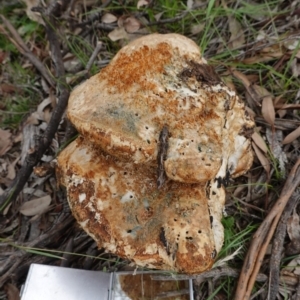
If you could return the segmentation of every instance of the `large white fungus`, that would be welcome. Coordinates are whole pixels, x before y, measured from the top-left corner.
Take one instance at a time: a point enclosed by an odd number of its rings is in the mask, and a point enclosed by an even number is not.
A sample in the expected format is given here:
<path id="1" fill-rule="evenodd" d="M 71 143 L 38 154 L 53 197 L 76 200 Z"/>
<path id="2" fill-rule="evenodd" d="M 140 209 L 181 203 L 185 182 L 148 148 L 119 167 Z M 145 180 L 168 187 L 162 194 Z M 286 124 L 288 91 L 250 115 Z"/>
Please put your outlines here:
<path id="1" fill-rule="evenodd" d="M 249 136 L 254 124 L 238 96 L 224 84 L 211 66 L 201 57 L 199 48 L 192 40 L 177 34 L 151 34 L 132 42 L 120 50 L 108 66 L 99 73 L 80 85 L 73 91 L 69 100 L 68 117 L 80 133 L 80 137 L 63 150 L 58 159 L 58 172 L 61 183 L 66 186 L 70 207 L 75 217 L 84 230 L 96 240 L 99 246 L 124 258 L 130 259 L 140 266 L 189 273 L 199 273 L 211 267 L 217 254 L 222 247 L 224 234 L 221 222 L 225 199 L 225 187 L 229 178 L 241 175 L 250 168 L 253 158 L 250 146 Z"/>

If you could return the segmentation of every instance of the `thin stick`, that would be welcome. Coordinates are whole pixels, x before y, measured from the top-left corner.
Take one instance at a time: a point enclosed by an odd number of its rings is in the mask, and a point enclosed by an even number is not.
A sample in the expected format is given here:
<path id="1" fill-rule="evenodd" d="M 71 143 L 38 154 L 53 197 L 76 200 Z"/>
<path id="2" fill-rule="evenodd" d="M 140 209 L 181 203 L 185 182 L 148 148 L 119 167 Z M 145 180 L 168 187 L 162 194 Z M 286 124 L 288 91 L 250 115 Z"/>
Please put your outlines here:
<path id="1" fill-rule="evenodd" d="M 100 41 L 98 41 L 96 47 L 93 52 L 87 64 L 85 69 L 86 69 L 87 72 L 89 72 L 91 68 L 93 63 L 102 47 L 103 43 Z"/>
<path id="2" fill-rule="evenodd" d="M 157 158 L 158 168 L 158 172 L 157 186 L 159 190 L 162 187 L 165 182 L 167 177 L 165 172 L 164 163 L 166 159 L 167 155 L 168 145 L 168 136 L 169 134 L 168 127 L 165 125 L 161 131 L 159 136 L 158 151 Z"/>
<path id="3" fill-rule="evenodd" d="M 283 188 L 279 198 L 271 210 L 254 235 L 241 272 L 235 296 L 235 300 L 249 300 L 254 283 L 255 278 L 261 265 L 267 247 L 265 246 L 272 237 L 280 217 L 289 199 L 300 183 L 300 158 L 298 160 L 292 169 Z"/>
<path id="4" fill-rule="evenodd" d="M 284 110 L 287 109 L 300 109 L 300 104 L 276 104 L 278 105 L 274 105 L 275 110 L 276 109 L 280 109 Z"/>
<path id="5" fill-rule="evenodd" d="M 281 255 L 283 251 L 283 247 L 286 234 L 287 221 L 291 214 L 299 199 L 299 191 L 296 190 L 291 197 L 282 215 L 275 233 L 274 240 L 272 246 L 272 250 L 270 258 L 270 264 L 269 262 L 270 268 L 269 277 L 268 300 L 275 300 L 278 292 L 280 279 L 280 265 Z"/>
<path id="6" fill-rule="evenodd" d="M 267 248 L 272 238 L 276 228 L 280 215 L 278 215 L 275 219 L 273 223 L 272 222 L 271 227 L 266 238 L 263 242 L 262 246 L 258 254 L 254 270 L 253 271 L 249 280 L 249 287 L 246 292 L 246 299 L 250 299 L 253 286 L 254 286 L 256 279 L 256 277 L 262 264 L 263 260 L 264 257 L 267 250 Z"/>
<path id="7" fill-rule="evenodd" d="M 19 171 L 16 177 L 9 188 L 0 197 L 0 211 L 4 209 L 9 202 L 14 202 L 28 180 L 33 170 L 33 167 L 39 162 L 45 151 L 49 148 L 51 144 L 67 105 L 69 96 L 69 90 L 66 82 L 64 66 L 60 48 L 60 42 L 54 30 L 57 28 L 56 22 L 53 16 L 49 16 L 49 20 L 46 20 L 46 31 L 50 45 L 51 57 L 54 62 L 57 80 L 57 87 L 59 92 L 58 99 L 59 99 L 58 103 L 54 109 L 49 123 L 43 135 L 40 139 L 39 145 L 29 154 L 28 154 L 22 167 Z"/>

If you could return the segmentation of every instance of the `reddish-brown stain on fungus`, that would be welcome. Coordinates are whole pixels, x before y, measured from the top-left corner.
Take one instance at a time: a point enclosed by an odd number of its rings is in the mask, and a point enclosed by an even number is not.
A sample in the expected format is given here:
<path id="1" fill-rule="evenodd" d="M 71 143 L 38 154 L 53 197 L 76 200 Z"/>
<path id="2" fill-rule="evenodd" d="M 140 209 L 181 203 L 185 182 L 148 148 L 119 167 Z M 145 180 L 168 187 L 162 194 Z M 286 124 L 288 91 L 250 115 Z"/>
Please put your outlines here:
<path id="1" fill-rule="evenodd" d="M 224 84 L 211 66 L 201 57 L 199 48 L 191 39 L 175 34 L 160 35 L 153 34 L 134 41 L 122 48 L 106 68 L 77 87 L 70 96 L 67 116 L 80 133 L 79 137 L 59 154 L 57 171 L 59 180 L 66 188 L 71 209 L 79 224 L 105 250 L 135 262 L 139 266 L 192 274 L 202 272 L 210 268 L 222 246 L 224 235 L 221 219 L 225 201 L 225 190 L 229 177 L 241 175 L 250 168 L 252 161 L 249 136 L 254 124 L 237 95 Z"/>
<path id="2" fill-rule="evenodd" d="M 123 91 L 125 92 L 133 86 L 131 85 L 139 85 L 142 90 L 155 90 L 156 85 L 147 80 L 146 76 L 153 76 L 153 74 L 159 74 L 163 73 L 165 65 L 170 63 L 172 55 L 170 45 L 163 42 L 158 44 L 155 48 L 149 48 L 148 46 L 144 46 L 131 54 L 120 53 L 118 58 L 113 65 L 108 66 L 98 74 L 100 80 L 107 80 L 107 86 L 113 88 L 112 90 Z"/>

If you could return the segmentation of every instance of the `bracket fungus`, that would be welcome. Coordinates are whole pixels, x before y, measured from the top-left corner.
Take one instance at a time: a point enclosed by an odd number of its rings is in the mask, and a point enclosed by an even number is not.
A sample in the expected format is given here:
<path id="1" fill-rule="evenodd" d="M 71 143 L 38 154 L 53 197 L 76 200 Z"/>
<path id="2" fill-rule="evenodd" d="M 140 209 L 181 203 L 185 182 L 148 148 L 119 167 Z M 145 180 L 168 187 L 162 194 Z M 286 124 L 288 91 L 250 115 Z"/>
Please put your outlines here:
<path id="1" fill-rule="evenodd" d="M 192 274 L 202 272 L 211 267 L 223 243 L 223 228 L 221 222 L 225 199 L 225 187 L 229 178 L 241 175 L 250 168 L 253 158 L 250 147 L 249 134 L 255 125 L 238 96 L 224 84 L 211 66 L 201 57 L 199 48 L 192 40 L 177 34 L 152 34 L 136 40 L 121 49 L 106 68 L 77 87 L 70 96 L 67 116 L 80 133 L 79 137 L 60 153 L 58 160 L 58 173 L 61 184 L 66 187 L 70 206 L 75 217 L 84 230 L 102 247 L 107 251 L 131 260 L 140 266 Z"/>

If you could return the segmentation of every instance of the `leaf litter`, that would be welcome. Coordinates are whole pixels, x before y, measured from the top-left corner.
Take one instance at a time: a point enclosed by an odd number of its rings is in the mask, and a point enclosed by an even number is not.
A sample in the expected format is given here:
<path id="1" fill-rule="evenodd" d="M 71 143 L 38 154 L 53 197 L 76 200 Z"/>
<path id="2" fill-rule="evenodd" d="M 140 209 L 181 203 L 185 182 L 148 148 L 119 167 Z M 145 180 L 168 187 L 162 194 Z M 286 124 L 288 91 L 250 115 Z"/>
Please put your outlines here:
<path id="1" fill-rule="evenodd" d="M 150 1 L 135 1 L 130 7 L 123 1 L 90 1 L 71 1 L 58 19 L 63 25 L 59 30 L 67 73 L 67 81 L 72 88 L 87 78 L 86 66 L 93 54 L 93 50 L 99 42 L 103 45 L 92 60 L 91 72 L 95 73 L 107 65 L 119 48 L 138 36 L 154 32 L 166 33 L 173 32 L 181 33 L 193 39 L 202 46 L 205 57 L 246 103 L 248 112 L 255 118 L 257 127 L 251 137 L 255 158 L 252 170 L 240 179 L 232 179 L 230 188 L 227 192 L 227 215 L 234 218 L 233 229 L 237 235 L 250 224 L 258 225 L 271 209 L 284 184 L 287 175 L 300 153 L 299 86 L 299 34 L 297 30 L 300 13 L 300 5 L 296 0 L 284 5 L 282 1 L 269 2 L 272 7 L 253 10 L 256 5 L 264 5 L 259 1 L 234 2 L 230 1 L 213 1 L 209 6 L 203 1 L 185 1 L 172 12 L 171 7 Z M 0 103 L 0 120 L 3 124 L 0 129 L 0 196 L 8 188 L 26 160 L 27 153 L 32 153 L 45 131 L 58 97 L 51 78 L 35 69 L 35 64 L 23 53 L 21 40 L 10 38 L 18 48 L 1 50 L 0 55 L 2 66 L 0 79 L 1 95 L 5 101 Z M 56 180 L 52 172 L 39 172 L 46 175 L 39 177 L 33 174 L 18 197 L 18 201 L 5 206 L 0 217 L 0 237 L 23 243 L 34 242 L 39 234 L 50 232 L 62 215 L 69 213 L 66 198 L 56 184 Z M 42 61 L 47 70 L 53 73 L 54 67 L 49 58 L 49 47 L 39 13 L 30 10 L 40 1 L 24 1 L 27 7 L 21 6 L 6 15 L 17 31 L 22 29 L 22 38 L 39 61 Z M 65 250 L 67 237 L 74 237 L 73 253 L 93 253 L 111 261 L 92 259 L 94 269 L 114 270 L 131 267 L 125 262 L 118 265 L 119 259 L 97 250 L 92 240 L 87 236 L 67 217 L 60 225 L 69 224 L 66 231 L 57 231 L 60 235 L 53 234 L 44 245 L 45 249 Z M 287 299 L 294 299 L 300 274 L 300 248 L 294 259 L 284 252 L 283 257 L 286 262 L 281 271 L 278 299 L 283 295 Z M 24 98 L 28 91 L 28 86 L 41 92 L 34 94 L 39 103 L 32 105 L 14 128 L 3 123 L 4 118 L 15 116 L 9 104 L 16 103 L 16 94 Z M 64 145 L 68 126 L 67 121 L 63 119 L 52 143 L 37 167 L 48 169 L 60 148 Z M 243 248 L 233 247 L 220 260 L 224 267 L 231 266 L 239 272 L 251 235 L 243 239 Z M 287 248 L 296 245 L 299 239 L 299 209 L 298 205 L 289 219 L 284 243 Z M 0 280 L 14 274 L 14 282 L 5 280 L 8 294 L 14 294 L 14 288 L 19 287 L 24 279 L 18 271 L 29 267 L 21 262 L 13 274 L 9 265 L 5 271 L 0 268 Z M 195 293 L 198 298 L 208 299 L 224 279 L 220 277 L 209 283 L 203 282 L 197 286 Z M 16 76 L 11 76 L 11 62 L 17 62 L 26 70 L 31 70 L 32 75 L 25 74 L 22 82 L 16 82 Z M 28 24 L 33 26 L 37 21 L 39 35 L 34 33 L 24 34 L 24 24 L 15 23 L 14 16 L 21 17 L 28 16 Z M 18 251 L 3 243 L 0 258 L 3 261 L 15 256 L 8 254 L 15 250 L 14 255 L 20 255 Z M 80 267 L 89 263 L 87 259 L 74 256 L 69 259 L 69 265 Z M 267 286 L 257 285 L 256 290 L 261 292 L 254 299 L 266 299 Z M 268 255 L 263 262 L 261 272 L 268 276 Z M 57 258 L 40 258 L 43 263 L 57 263 Z M 37 257 L 33 254 L 26 254 L 26 261 L 34 262 Z M 216 297 L 226 297 L 226 291 L 221 288 Z M 1 32 L 7 35 L 9 29 L 1 24 Z M 34 230 L 35 234 L 29 234 L 29 226 L 43 230 Z M 235 206 L 231 195 L 238 198 L 239 204 Z M 230 295 L 234 293 L 234 285 L 229 283 Z M 209 27 L 209 18 L 214 21 Z"/>

